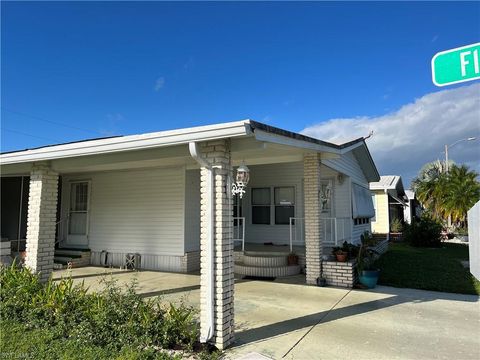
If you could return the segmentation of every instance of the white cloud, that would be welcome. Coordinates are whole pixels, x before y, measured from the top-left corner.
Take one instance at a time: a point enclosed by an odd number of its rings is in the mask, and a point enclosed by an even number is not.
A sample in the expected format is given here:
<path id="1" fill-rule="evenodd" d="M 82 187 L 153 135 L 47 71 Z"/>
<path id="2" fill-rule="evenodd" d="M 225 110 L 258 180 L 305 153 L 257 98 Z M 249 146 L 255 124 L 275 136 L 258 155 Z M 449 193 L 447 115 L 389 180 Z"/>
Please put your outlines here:
<path id="1" fill-rule="evenodd" d="M 165 78 L 163 77 L 159 77 L 156 81 L 155 83 L 154 90 L 158 92 L 160 90 L 164 87 L 165 83 Z"/>
<path id="2" fill-rule="evenodd" d="M 375 135 L 366 141 L 381 175 L 398 174 L 404 178 L 404 185 L 408 186 L 410 182 L 424 163 L 440 158 L 444 158 L 443 150 L 445 144 L 451 144 L 459 139 L 476 136 L 477 140 L 469 142 L 461 142 L 449 151 L 449 157 L 458 163 L 466 163 L 478 172 L 480 171 L 480 83 L 428 94 L 410 103 L 403 106 L 398 110 L 379 117 L 362 117 L 333 119 L 307 127 L 301 132 L 307 135 L 336 143 L 342 143 L 359 137 L 366 136 L 373 130 Z"/>

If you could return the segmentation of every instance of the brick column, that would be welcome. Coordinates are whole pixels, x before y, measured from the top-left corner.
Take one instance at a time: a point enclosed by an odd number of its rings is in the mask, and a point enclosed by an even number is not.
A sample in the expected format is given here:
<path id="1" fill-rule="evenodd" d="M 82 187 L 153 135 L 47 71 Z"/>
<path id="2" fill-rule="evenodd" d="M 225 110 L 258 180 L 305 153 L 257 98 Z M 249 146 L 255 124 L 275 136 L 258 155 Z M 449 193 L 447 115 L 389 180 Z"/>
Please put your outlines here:
<path id="1" fill-rule="evenodd" d="M 214 174 L 214 254 L 215 287 L 214 304 L 214 317 L 215 331 L 212 339 L 215 346 L 220 349 L 225 349 L 234 341 L 234 278 L 233 231 L 232 217 L 233 213 L 233 204 L 229 184 L 228 177 L 232 175 L 232 170 L 229 147 L 230 143 L 226 140 L 217 140 L 200 144 L 200 150 L 202 155 L 213 168 Z M 207 318 L 210 304 L 206 301 L 206 295 L 209 290 L 207 285 L 209 280 L 207 273 L 207 221 L 206 207 L 207 197 L 207 169 L 202 166 L 201 173 L 201 302 L 201 335 L 206 336 L 208 329 Z"/>
<path id="2" fill-rule="evenodd" d="M 320 155 L 316 153 L 314 154 L 306 154 L 304 157 L 304 188 L 305 210 L 305 235 L 306 257 L 306 280 L 307 284 L 316 284 L 316 280 L 320 275 L 322 251 L 321 226 L 320 218 L 321 214 L 319 197 L 320 183 Z"/>
<path id="3" fill-rule="evenodd" d="M 40 273 L 40 278 L 42 282 L 47 281 L 50 276 L 53 269 L 56 223 L 58 174 L 52 171 L 47 165 L 33 165 L 30 176 L 30 184 L 28 208 L 27 233 L 26 246 L 26 256 L 25 265 L 31 269 L 34 273 Z"/>

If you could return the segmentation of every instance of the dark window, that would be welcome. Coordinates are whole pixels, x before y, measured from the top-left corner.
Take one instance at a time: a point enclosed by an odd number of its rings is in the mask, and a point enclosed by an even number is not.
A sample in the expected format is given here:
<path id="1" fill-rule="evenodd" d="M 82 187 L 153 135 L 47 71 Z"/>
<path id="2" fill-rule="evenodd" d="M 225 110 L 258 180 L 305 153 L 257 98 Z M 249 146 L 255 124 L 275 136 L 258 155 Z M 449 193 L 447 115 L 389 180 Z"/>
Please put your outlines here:
<path id="1" fill-rule="evenodd" d="M 275 203 L 275 225 L 288 225 L 290 218 L 295 216 L 294 205 L 295 196 L 295 192 L 294 187 L 274 187 Z"/>
<path id="2" fill-rule="evenodd" d="M 252 224 L 270 224 L 270 215 L 271 199 L 270 188 L 252 188 Z"/>

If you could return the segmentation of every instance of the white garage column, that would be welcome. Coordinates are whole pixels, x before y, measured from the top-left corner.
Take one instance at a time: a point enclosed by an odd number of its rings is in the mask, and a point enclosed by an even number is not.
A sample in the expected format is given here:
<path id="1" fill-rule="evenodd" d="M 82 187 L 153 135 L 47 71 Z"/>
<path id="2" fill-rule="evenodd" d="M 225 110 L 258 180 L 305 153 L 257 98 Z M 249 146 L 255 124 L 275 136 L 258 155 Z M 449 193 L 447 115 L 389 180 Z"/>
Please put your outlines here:
<path id="1" fill-rule="evenodd" d="M 58 174 L 50 169 L 48 165 L 42 164 L 32 166 L 30 177 L 30 184 L 28 208 L 27 233 L 26 246 L 26 256 L 25 265 L 34 272 L 40 274 L 40 279 L 43 283 L 48 280 L 53 269 L 54 257 L 55 235 L 57 204 Z"/>
<path id="2" fill-rule="evenodd" d="M 206 339 L 211 332 L 209 321 L 213 301 L 213 335 L 211 341 L 218 349 L 223 349 L 229 346 L 234 340 L 234 268 L 233 245 L 233 230 L 232 226 L 233 206 L 228 179 L 232 174 L 232 170 L 230 154 L 230 144 L 228 140 L 216 140 L 203 143 L 199 146 L 202 156 L 210 165 L 214 174 L 213 199 L 213 257 L 214 268 L 213 281 L 214 286 L 213 293 L 213 300 L 209 302 L 211 289 L 209 286 L 212 276 L 209 270 L 208 247 L 208 223 L 207 204 L 209 191 L 208 168 L 201 167 L 201 311 L 201 338 Z"/>
<path id="3" fill-rule="evenodd" d="M 321 271 L 322 252 L 321 223 L 320 219 L 321 213 L 319 194 L 320 188 L 320 169 L 321 163 L 320 158 L 320 154 L 306 154 L 304 157 L 304 184 L 305 218 L 305 235 L 306 257 L 306 280 L 307 284 L 316 284 L 317 279 L 320 275 Z"/>

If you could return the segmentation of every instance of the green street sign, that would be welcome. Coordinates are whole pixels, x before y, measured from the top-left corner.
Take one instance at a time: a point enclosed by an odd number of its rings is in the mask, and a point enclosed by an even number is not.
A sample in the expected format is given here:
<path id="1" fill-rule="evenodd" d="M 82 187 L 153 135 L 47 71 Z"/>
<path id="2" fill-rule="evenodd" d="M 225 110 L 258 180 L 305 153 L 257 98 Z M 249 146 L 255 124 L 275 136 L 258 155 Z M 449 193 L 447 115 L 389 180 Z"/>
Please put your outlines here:
<path id="1" fill-rule="evenodd" d="M 479 43 L 469 45 L 444 51 L 438 53 L 433 57 L 431 62 L 432 72 L 432 79 L 434 84 L 439 87 L 473 80 L 480 79 L 480 65 L 479 61 L 480 51 L 480 43 Z"/>

